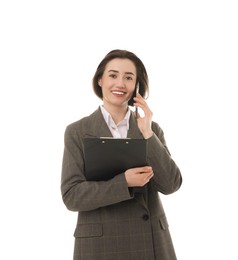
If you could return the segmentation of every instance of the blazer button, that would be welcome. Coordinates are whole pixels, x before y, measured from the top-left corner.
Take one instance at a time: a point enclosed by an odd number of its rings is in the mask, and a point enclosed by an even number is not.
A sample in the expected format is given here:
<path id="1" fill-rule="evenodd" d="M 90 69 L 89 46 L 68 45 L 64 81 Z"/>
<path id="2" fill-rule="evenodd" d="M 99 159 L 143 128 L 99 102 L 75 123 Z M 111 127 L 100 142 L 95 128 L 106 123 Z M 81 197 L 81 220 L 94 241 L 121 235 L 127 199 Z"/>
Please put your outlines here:
<path id="1" fill-rule="evenodd" d="M 144 221 L 147 221 L 149 219 L 149 215 L 148 214 L 144 214 L 142 217 Z"/>

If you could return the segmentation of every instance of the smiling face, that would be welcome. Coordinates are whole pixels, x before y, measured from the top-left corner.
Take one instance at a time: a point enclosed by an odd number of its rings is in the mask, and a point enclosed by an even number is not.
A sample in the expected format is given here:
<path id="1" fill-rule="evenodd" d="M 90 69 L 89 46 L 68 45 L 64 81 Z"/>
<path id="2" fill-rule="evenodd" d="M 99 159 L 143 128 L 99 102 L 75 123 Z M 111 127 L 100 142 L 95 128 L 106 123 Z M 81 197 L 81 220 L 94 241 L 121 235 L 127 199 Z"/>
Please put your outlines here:
<path id="1" fill-rule="evenodd" d="M 114 106 L 119 107 L 128 107 L 128 102 L 133 94 L 135 87 L 137 75 L 136 74 L 136 68 L 134 64 L 131 60 L 127 59 L 115 58 L 108 62 L 105 68 L 104 72 L 98 83 L 102 90 L 104 107 L 109 108 Z"/>

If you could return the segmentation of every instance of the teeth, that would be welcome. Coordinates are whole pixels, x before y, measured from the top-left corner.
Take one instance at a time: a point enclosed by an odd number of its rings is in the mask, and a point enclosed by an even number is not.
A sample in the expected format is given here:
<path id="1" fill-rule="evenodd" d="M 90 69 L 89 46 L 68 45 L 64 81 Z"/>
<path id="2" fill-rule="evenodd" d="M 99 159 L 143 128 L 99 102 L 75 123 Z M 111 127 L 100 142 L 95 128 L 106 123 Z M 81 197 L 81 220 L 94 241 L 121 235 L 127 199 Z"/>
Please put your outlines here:
<path id="1" fill-rule="evenodd" d="M 111 93 L 120 94 L 118 95 L 123 95 L 124 93 L 125 92 L 114 91 Z"/>

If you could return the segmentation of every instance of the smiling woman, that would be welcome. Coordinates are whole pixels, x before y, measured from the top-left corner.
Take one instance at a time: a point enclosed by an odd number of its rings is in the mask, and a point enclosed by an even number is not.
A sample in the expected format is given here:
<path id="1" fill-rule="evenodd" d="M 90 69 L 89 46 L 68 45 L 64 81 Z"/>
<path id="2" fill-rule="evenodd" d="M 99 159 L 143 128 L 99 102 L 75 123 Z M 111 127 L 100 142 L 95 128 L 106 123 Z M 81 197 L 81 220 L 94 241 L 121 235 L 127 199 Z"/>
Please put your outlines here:
<path id="1" fill-rule="evenodd" d="M 172 159 L 167 147 L 162 130 L 157 123 L 152 121 L 152 112 L 144 98 L 148 92 L 148 79 L 146 70 L 141 60 L 133 53 L 123 50 L 114 50 L 107 54 L 98 67 L 93 79 L 93 87 L 97 96 L 102 99 L 103 104 L 91 115 L 71 124 L 66 128 L 61 187 L 63 201 L 68 209 L 79 213 L 75 234 L 74 260 L 107 260 L 112 259 L 175 260 L 176 258 L 164 210 L 158 193 L 169 194 L 175 192 L 180 188 L 182 181 L 180 170 Z M 147 164 L 140 167 L 130 168 L 105 181 L 87 181 L 85 173 L 84 137 L 103 137 L 114 138 L 124 138 L 145 139 L 147 148 Z M 129 105 L 134 105 L 143 111 L 144 116 L 136 115 L 131 110 Z M 136 89 L 137 82 L 140 86 L 139 94 Z M 141 186 L 144 189 L 136 189 Z"/>

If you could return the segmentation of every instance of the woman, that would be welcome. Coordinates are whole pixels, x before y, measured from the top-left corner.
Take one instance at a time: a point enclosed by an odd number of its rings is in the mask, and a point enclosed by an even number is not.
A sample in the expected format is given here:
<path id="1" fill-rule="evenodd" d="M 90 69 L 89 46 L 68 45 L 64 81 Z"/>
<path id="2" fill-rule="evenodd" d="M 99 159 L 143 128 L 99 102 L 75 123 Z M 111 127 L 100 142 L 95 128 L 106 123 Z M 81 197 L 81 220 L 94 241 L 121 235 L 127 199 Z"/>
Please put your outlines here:
<path id="1" fill-rule="evenodd" d="M 170 194 L 178 190 L 182 183 L 182 179 L 179 169 L 171 157 L 166 145 L 162 129 L 152 119 L 152 113 L 144 98 L 148 93 L 148 79 L 146 70 L 141 60 L 133 53 L 123 50 L 113 50 L 106 55 L 99 65 L 93 79 L 93 88 L 96 95 L 104 102 L 93 114 L 69 125 L 66 129 L 65 136 L 65 145 L 63 161 L 61 187 L 63 200 L 66 206 L 70 210 L 78 212 L 78 219 L 75 234 L 74 260 L 107 260 L 111 259 L 162 260 L 175 260 L 176 258 L 164 210 L 158 192 L 165 194 Z M 86 181 L 84 171 L 84 159 L 83 138 L 88 137 L 99 137 L 103 136 L 122 138 L 139 138 L 147 140 L 147 166 L 129 169 L 107 181 Z M 144 116 L 136 116 L 129 108 L 129 104 L 143 110 Z M 133 187 L 144 187 L 145 192 L 138 192 Z M 136 93 L 136 82 L 140 83 L 139 93 Z"/>

